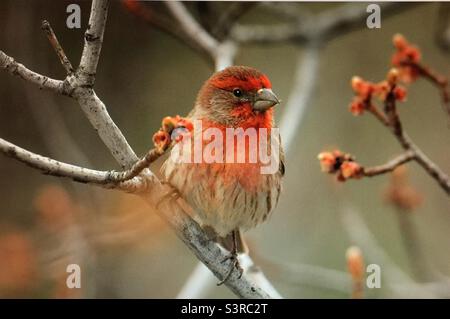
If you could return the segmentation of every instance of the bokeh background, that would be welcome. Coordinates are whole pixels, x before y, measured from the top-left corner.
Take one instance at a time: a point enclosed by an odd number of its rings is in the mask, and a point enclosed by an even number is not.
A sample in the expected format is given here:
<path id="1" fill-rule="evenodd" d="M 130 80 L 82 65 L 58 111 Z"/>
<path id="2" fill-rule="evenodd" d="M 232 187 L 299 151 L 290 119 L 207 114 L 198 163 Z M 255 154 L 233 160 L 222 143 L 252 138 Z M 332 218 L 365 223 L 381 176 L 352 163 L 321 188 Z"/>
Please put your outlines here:
<path id="1" fill-rule="evenodd" d="M 341 184 L 321 172 L 316 156 L 321 151 L 338 147 L 353 154 L 365 165 L 381 164 L 402 151 L 395 140 L 372 116 L 353 117 L 346 109 L 352 96 L 349 81 L 355 73 L 373 81 L 383 80 L 390 65 L 392 35 L 399 32 L 422 49 L 424 61 L 442 74 L 450 75 L 450 54 L 436 44 L 437 15 L 449 5 L 429 3 L 408 5 L 393 16 L 382 18 L 382 29 L 367 29 L 365 25 L 333 40 L 321 50 L 317 89 L 301 123 L 296 129 L 294 142 L 287 157 L 284 191 L 279 205 L 269 222 L 247 233 L 254 258 L 281 294 L 291 298 L 348 298 L 351 293 L 345 257 L 346 249 L 352 245 L 360 245 L 367 263 L 378 263 L 382 268 L 382 288 L 365 291 L 368 297 L 429 297 L 428 282 L 447 282 L 450 275 L 450 199 L 417 164 L 408 164 L 409 185 L 420 193 L 422 204 L 410 212 L 400 212 L 386 201 L 384 193 L 391 180 L 390 174 Z M 166 226 L 164 222 L 139 199 L 132 196 L 82 185 L 58 178 L 46 176 L 16 161 L 0 155 L 0 297 L 75 298 L 175 298 L 198 261 Z M 112 1 L 96 81 L 96 91 L 136 152 L 142 155 L 151 145 L 151 136 L 164 116 L 189 113 L 197 91 L 213 70 L 209 62 L 178 40 L 154 28 L 128 12 L 120 1 Z M 118 169 L 117 165 L 73 100 L 44 91 L 4 72 L 0 72 L 0 136 L 27 149 L 67 162 L 102 170 Z M 41 19 L 49 20 L 70 60 L 76 66 L 80 57 L 91 4 L 87 1 L 3 0 L 0 4 L 0 49 L 33 70 L 57 78 L 63 78 L 65 73 L 40 27 Z M 442 109 L 436 88 L 420 79 L 410 87 L 407 102 L 398 106 L 405 128 L 420 147 L 446 172 L 450 172 L 450 118 Z M 242 45 L 234 63 L 256 67 L 268 75 L 278 96 L 285 101 L 290 93 L 298 55 L 303 53 L 303 47 L 287 44 Z M 243 24 L 284 22 L 266 8 L 256 5 L 240 19 Z M 65 27 L 66 8 L 69 3 L 80 3 L 82 15 L 82 28 L 71 30 Z M 80 264 L 82 271 L 82 289 L 66 288 L 66 265 L 73 263 Z M 405 216 L 421 253 L 410 258 L 408 244 L 401 226 Z M 292 3 L 293 8 L 319 13 L 342 4 L 318 3 Z M 224 286 L 205 291 L 207 297 L 234 297 Z M 443 284 L 442 293 L 432 296 L 447 297 L 450 286 Z M 424 265 L 429 274 L 417 273 L 417 264 Z M 377 242 L 376 249 L 363 240 L 359 243 L 361 237 Z M 188 7 L 195 12 L 198 4 L 189 2 Z M 277 116 L 284 112 L 282 103 L 277 109 Z"/>

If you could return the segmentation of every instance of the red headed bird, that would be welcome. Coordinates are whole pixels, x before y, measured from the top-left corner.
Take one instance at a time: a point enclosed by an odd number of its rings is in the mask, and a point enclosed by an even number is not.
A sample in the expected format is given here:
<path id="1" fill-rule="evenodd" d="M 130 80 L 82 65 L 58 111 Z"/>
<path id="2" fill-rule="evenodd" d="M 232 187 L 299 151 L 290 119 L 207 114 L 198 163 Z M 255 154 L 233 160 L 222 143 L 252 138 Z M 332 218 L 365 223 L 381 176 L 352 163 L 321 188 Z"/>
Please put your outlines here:
<path id="1" fill-rule="evenodd" d="M 169 159 L 164 163 L 162 171 L 165 178 L 193 208 L 201 225 L 211 233 L 212 229 L 216 240 L 231 252 L 228 258 L 233 260 L 233 267 L 221 283 L 227 280 L 235 266 L 243 274 L 237 258 L 237 253 L 245 250 L 239 230 L 246 230 L 254 227 L 266 220 L 277 204 L 281 189 L 281 180 L 284 174 L 284 158 L 278 132 L 273 135 L 274 121 L 273 106 L 280 102 L 271 89 L 271 84 L 267 76 L 254 68 L 242 66 L 232 66 L 214 74 L 207 80 L 199 91 L 195 105 L 188 117 L 194 124 L 194 140 L 201 135 L 201 145 L 205 146 L 212 141 L 204 136 L 209 131 L 222 133 L 226 137 L 229 129 L 243 129 L 233 136 L 233 141 L 247 132 L 260 132 L 262 128 L 267 132 L 266 139 L 257 133 L 257 143 L 251 143 L 249 138 L 244 144 L 244 148 L 239 149 L 238 142 L 229 147 L 224 136 L 222 142 L 215 140 L 213 156 L 223 158 L 223 162 L 199 161 L 181 162 Z M 262 173 L 261 168 L 264 164 L 259 156 L 256 161 L 248 160 L 264 146 L 264 142 L 274 138 L 278 147 L 276 169 L 268 173 Z M 226 154 L 232 151 L 234 159 L 243 154 L 244 162 L 229 162 Z M 194 151 L 194 142 L 188 147 Z M 201 131 L 197 126 L 201 123 Z"/>

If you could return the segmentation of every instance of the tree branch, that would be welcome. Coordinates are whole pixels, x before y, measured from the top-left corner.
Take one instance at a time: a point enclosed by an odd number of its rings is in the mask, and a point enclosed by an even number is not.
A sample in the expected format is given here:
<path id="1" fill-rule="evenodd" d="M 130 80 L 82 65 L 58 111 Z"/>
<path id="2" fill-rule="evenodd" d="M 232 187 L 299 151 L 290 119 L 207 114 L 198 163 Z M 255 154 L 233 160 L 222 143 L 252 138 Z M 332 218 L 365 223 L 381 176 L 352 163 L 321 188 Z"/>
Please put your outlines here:
<path id="1" fill-rule="evenodd" d="M 398 156 L 386 163 L 385 164 L 369 168 L 364 168 L 363 173 L 364 176 L 371 177 L 387 173 L 392 171 L 396 169 L 397 167 L 402 165 L 414 159 L 416 155 L 413 151 L 409 150 L 404 153 Z"/>
<path id="2" fill-rule="evenodd" d="M 305 6 L 299 7 L 299 3 L 294 4 L 289 2 L 261 2 L 260 4 L 261 8 L 277 17 L 281 20 L 288 20 L 301 22 L 305 22 L 313 17 L 311 10 Z"/>
<path id="3" fill-rule="evenodd" d="M 67 94 L 64 88 L 63 81 L 53 79 L 30 70 L 25 67 L 24 65 L 17 62 L 11 57 L 7 55 L 2 51 L 0 49 L 0 67 L 6 71 L 11 74 L 19 77 L 29 82 L 39 86 L 39 88 L 51 90 L 51 91 L 63 94 Z"/>
<path id="4" fill-rule="evenodd" d="M 405 151 L 413 152 L 415 161 L 422 166 L 429 175 L 436 180 L 443 190 L 450 196 L 450 179 L 432 160 L 428 158 L 418 146 L 414 144 L 407 134 L 404 132 L 396 107 L 396 99 L 394 93 L 395 85 L 392 85 L 385 101 L 385 112 L 389 122 L 389 126 L 392 132 Z"/>
<path id="5" fill-rule="evenodd" d="M 219 44 L 217 40 L 212 37 L 192 16 L 187 9 L 181 2 L 175 1 L 168 1 L 164 2 L 171 13 L 177 20 L 180 25 L 185 32 L 189 37 L 191 41 L 195 43 L 206 51 L 213 60 L 215 60 L 217 55 L 217 48 Z"/>
<path id="6" fill-rule="evenodd" d="M 87 30 L 86 30 L 84 38 L 84 46 L 79 66 L 77 73 L 78 79 L 83 86 L 92 87 L 94 84 L 96 71 L 101 52 L 109 2 L 106 0 L 93 0 L 92 3 L 90 16 Z"/>
<path id="7" fill-rule="evenodd" d="M 93 170 L 65 163 L 54 160 L 31 152 L 0 138 L 0 151 L 6 155 L 19 161 L 46 174 L 59 177 L 66 177 L 81 183 L 90 183 L 106 185 L 106 184 L 110 183 L 109 178 L 109 172 L 105 172 Z"/>
<path id="8" fill-rule="evenodd" d="M 417 145 L 413 143 L 411 139 L 403 132 L 403 137 L 398 139 L 402 141 L 406 142 L 407 147 L 404 149 L 409 149 L 415 153 L 415 160 L 418 164 L 422 166 L 429 175 L 436 180 L 443 190 L 450 196 L 450 180 L 449 176 L 445 173 L 427 156 L 425 154 Z"/>
<path id="9" fill-rule="evenodd" d="M 78 88 L 74 91 L 73 96 L 78 102 L 81 108 L 101 139 L 110 151 L 113 156 L 123 168 L 130 168 L 138 159 L 138 158 L 122 133 L 110 116 L 103 102 L 98 97 L 92 89 L 86 88 Z"/>
<path id="10" fill-rule="evenodd" d="M 312 39 L 330 40 L 338 36 L 351 31 L 355 28 L 360 26 L 367 18 L 366 5 L 345 4 L 335 9 L 331 9 L 319 14 L 306 22 L 297 20 L 291 23 L 279 24 L 271 26 L 261 25 L 254 25 L 250 26 L 236 25 L 231 32 L 232 39 L 242 43 L 257 43 L 261 44 L 268 43 L 293 42 L 299 44 L 308 42 Z M 384 17 L 394 13 L 401 8 L 405 8 L 405 4 L 393 3 L 381 3 L 380 6 Z"/>
<path id="11" fill-rule="evenodd" d="M 56 36 L 48 21 L 44 20 L 43 19 L 41 26 L 41 28 L 46 34 L 50 43 L 58 56 L 59 59 L 66 72 L 68 75 L 72 74 L 74 70 L 71 63 L 67 57 Z"/>
<path id="12" fill-rule="evenodd" d="M 153 26 L 178 40 L 182 41 L 186 45 L 203 55 L 207 55 L 208 58 L 210 58 L 207 52 L 196 43 L 197 42 L 192 42 L 190 37 L 186 35 L 184 30 L 179 26 L 169 17 L 167 17 L 165 13 L 159 11 L 154 8 L 154 2 L 152 3 L 147 2 L 144 6 L 144 2 L 136 0 L 122 0 L 122 2 L 128 11 L 135 15 L 137 17 L 141 19 L 146 23 Z"/>

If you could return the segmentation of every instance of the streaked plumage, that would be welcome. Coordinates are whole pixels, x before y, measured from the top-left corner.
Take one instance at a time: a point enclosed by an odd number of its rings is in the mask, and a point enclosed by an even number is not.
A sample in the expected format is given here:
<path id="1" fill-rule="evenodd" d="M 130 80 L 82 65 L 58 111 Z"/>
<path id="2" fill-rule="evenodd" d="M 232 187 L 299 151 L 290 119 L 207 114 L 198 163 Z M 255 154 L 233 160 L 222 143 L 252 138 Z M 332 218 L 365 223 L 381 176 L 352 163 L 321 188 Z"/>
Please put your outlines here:
<path id="1" fill-rule="evenodd" d="M 181 195 L 194 209 L 200 222 L 204 226 L 209 226 L 221 237 L 225 237 L 235 230 L 246 230 L 254 227 L 266 220 L 277 204 L 281 190 L 281 179 L 284 174 L 284 160 L 281 148 L 279 168 L 276 173 L 267 175 L 260 172 L 261 163 L 176 163 L 169 158 L 163 165 L 162 171 L 167 181 L 177 189 Z M 254 97 L 263 92 L 271 94 L 271 84 L 267 77 L 260 72 L 250 67 L 234 66 L 214 74 L 205 83 L 200 90 L 193 110 L 188 116 L 190 120 L 201 120 L 203 130 L 213 127 L 225 132 L 226 127 L 239 128 L 265 128 L 269 129 L 273 127 L 273 109 Z M 236 97 L 236 89 L 242 90 L 242 96 Z M 279 103 L 274 94 L 275 101 L 271 105 Z M 209 144 L 209 140 L 203 144 Z M 250 151 L 247 146 L 246 152 Z"/>

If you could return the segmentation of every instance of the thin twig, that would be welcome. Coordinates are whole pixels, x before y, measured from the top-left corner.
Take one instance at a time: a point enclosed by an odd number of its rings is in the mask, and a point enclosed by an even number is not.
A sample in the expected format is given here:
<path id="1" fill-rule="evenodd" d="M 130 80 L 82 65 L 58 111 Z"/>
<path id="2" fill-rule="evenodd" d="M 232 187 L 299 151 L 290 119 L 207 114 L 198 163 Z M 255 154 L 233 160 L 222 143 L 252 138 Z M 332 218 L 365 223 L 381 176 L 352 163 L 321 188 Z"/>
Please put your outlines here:
<path id="1" fill-rule="evenodd" d="M 313 16 L 311 10 L 305 6 L 299 7 L 299 3 L 294 4 L 289 2 L 261 2 L 260 5 L 267 12 L 275 15 L 282 20 L 287 20 L 305 22 L 309 21 Z"/>
<path id="2" fill-rule="evenodd" d="M 180 28 L 175 22 L 164 13 L 157 10 L 153 7 L 156 2 L 148 2 L 144 4 L 142 1 L 134 0 L 122 0 L 127 10 L 147 24 L 153 26 L 178 40 L 182 41 L 185 44 L 194 50 L 203 55 L 208 54 L 196 43 L 191 41 L 189 37 L 185 34 L 184 29 Z"/>
<path id="3" fill-rule="evenodd" d="M 390 126 L 392 132 L 405 151 L 410 151 L 414 153 L 414 160 L 423 167 L 428 174 L 436 180 L 444 191 L 450 196 L 450 177 L 442 171 L 432 160 L 428 158 L 418 146 L 414 144 L 407 134 L 404 131 L 396 107 L 396 100 L 393 92 L 394 92 L 395 87 L 393 84 L 386 98 L 385 105 L 385 110 Z"/>
<path id="4" fill-rule="evenodd" d="M 387 119 L 385 114 L 375 105 L 369 101 L 368 100 L 369 105 L 366 108 L 369 112 L 373 114 L 381 123 L 388 127 L 390 126 L 388 119 Z"/>
<path id="5" fill-rule="evenodd" d="M 214 61 L 217 54 L 217 48 L 219 44 L 217 40 L 212 37 L 192 16 L 187 9 L 181 2 L 175 1 L 166 1 L 165 3 L 167 7 L 172 14 L 177 20 L 180 25 L 185 31 L 186 34 L 190 37 L 191 41 L 195 42 L 207 52 Z"/>
<path id="6" fill-rule="evenodd" d="M 406 142 L 406 145 L 408 145 L 408 149 L 412 150 L 415 154 L 415 161 L 424 168 L 427 173 L 436 180 L 443 190 L 450 196 L 450 179 L 448 175 L 442 171 L 442 169 L 438 166 L 429 158 L 425 154 L 418 146 L 413 143 L 409 137 L 403 132 L 403 137 L 398 139 Z"/>
<path id="7" fill-rule="evenodd" d="M 329 41 L 340 35 L 344 34 L 360 27 L 367 17 L 367 5 L 345 4 L 339 7 L 331 9 L 319 14 L 306 23 L 297 22 L 278 24 L 272 26 L 262 25 L 250 25 L 252 26 L 236 25 L 232 30 L 231 35 L 233 39 L 241 43 L 256 43 L 260 44 L 269 43 L 292 42 L 300 44 L 309 42 L 312 38 L 325 40 Z M 380 7 L 383 13 L 383 17 L 394 13 L 399 9 L 407 8 L 405 4 L 393 3 L 379 3 Z"/>
<path id="8" fill-rule="evenodd" d="M 113 172 L 115 173 L 109 177 L 111 181 L 116 183 L 128 181 L 137 176 L 145 169 L 149 167 L 151 163 L 158 159 L 160 156 L 164 154 L 164 150 L 157 148 L 152 148 L 147 152 L 145 156 L 136 162 L 130 169 L 120 172 Z"/>
<path id="9" fill-rule="evenodd" d="M 384 115 L 379 112 L 373 112 L 378 109 L 374 107 L 368 110 L 385 126 L 387 126 L 396 138 L 402 147 L 407 153 L 405 153 L 405 158 L 399 158 L 399 163 L 394 160 L 394 164 L 402 164 L 401 161 L 415 160 L 418 164 L 422 166 L 429 175 L 436 180 L 443 190 L 450 196 L 450 177 L 429 158 L 422 151 L 411 139 L 404 130 L 396 107 L 396 98 L 394 92 L 396 85 L 391 85 L 384 103 Z M 389 164 L 387 167 L 383 166 L 376 168 L 375 172 L 371 169 L 364 172 L 365 174 L 370 173 L 366 176 L 374 176 L 382 173 L 377 173 L 377 169 L 381 172 L 385 169 L 388 169 L 384 172 L 389 172 Z"/>
<path id="10" fill-rule="evenodd" d="M 41 26 L 41 28 L 46 34 L 50 43 L 58 56 L 59 59 L 67 74 L 68 75 L 72 74 L 74 70 L 71 63 L 67 57 L 56 36 L 51 26 L 47 20 L 43 20 Z"/>
<path id="11" fill-rule="evenodd" d="M 415 154 L 415 153 L 410 150 L 409 150 L 404 153 L 398 156 L 386 163 L 382 165 L 377 166 L 368 168 L 364 168 L 363 175 L 369 177 L 371 177 L 387 173 L 392 171 L 396 169 L 397 167 L 402 165 L 414 159 L 416 155 Z"/>

